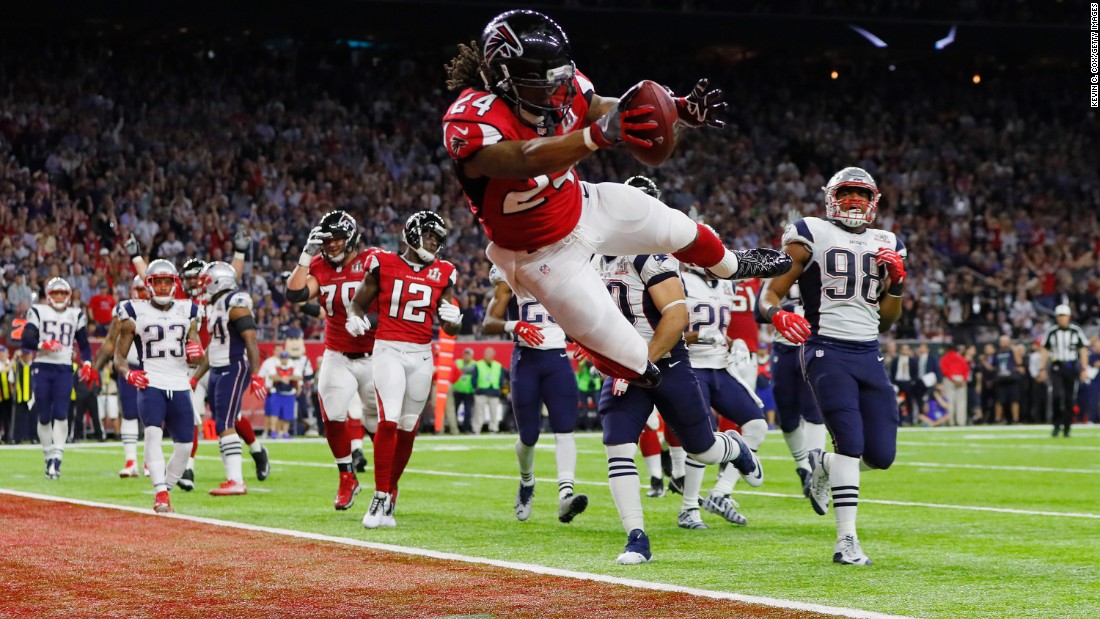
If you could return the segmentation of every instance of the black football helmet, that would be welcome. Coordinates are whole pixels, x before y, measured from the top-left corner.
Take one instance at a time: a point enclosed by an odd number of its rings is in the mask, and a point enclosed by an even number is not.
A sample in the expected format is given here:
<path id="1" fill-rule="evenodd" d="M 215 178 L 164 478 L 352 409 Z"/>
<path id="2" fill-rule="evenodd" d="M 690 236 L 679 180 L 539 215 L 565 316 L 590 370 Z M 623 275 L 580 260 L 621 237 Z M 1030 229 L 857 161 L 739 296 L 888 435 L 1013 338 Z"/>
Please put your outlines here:
<path id="1" fill-rule="evenodd" d="M 197 258 L 192 258 L 184 262 L 180 274 L 185 290 L 191 297 L 196 298 L 202 296 L 204 292 L 200 276 L 207 263 Z"/>
<path id="2" fill-rule="evenodd" d="M 576 94 L 574 83 L 575 66 L 572 60 L 568 37 L 556 22 L 547 16 L 533 10 L 511 10 L 496 16 L 485 28 L 481 37 L 482 66 L 481 71 L 486 89 L 510 103 L 520 119 L 548 133 L 562 121 Z"/>
<path id="3" fill-rule="evenodd" d="M 348 252 L 358 248 L 360 237 L 355 219 L 344 210 L 336 210 L 328 213 L 322 217 L 319 226 L 325 235 L 325 242 L 322 246 L 322 253 L 326 260 L 337 265 L 342 264 Z M 336 253 L 327 249 L 328 241 L 332 239 L 344 239 L 344 245 Z"/>
<path id="4" fill-rule="evenodd" d="M 408 218 L 404 230 L 404 238 L 409 247 L 413 249 L 421 259 L 428 263 L 434 261 L 438 252 L 444 246 L 447 236 L 447 230 L 446 225 L 442 217 L 431 211 L 418 211 Z M 436 253 L 430 252 L 423 248 L 422 241 L 426 233 L 436 234 L 440 241 L 439 248 Z"/>
<path id="5" fill-rule="evenodd" d="M 659 200 L 661 196 L 661 192 L 655 182 L 651 179 L 643 175 L 637 175 L 627 179 L 624 184 L 638 189 L 650 196 Z"/>

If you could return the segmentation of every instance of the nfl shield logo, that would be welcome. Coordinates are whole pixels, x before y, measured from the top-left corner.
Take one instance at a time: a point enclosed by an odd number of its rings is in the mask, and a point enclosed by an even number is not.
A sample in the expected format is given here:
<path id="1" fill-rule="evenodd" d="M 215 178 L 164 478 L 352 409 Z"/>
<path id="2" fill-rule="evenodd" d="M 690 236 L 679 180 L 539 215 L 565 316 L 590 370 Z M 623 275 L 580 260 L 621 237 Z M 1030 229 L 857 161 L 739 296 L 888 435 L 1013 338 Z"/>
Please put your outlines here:
<path id="1" fill-rule="evenodd" d="M 427 273 L 427 278 L 433 281 L 439 281 L 441 276 L 441 272 L 439 268 L 433 266 Z"/>

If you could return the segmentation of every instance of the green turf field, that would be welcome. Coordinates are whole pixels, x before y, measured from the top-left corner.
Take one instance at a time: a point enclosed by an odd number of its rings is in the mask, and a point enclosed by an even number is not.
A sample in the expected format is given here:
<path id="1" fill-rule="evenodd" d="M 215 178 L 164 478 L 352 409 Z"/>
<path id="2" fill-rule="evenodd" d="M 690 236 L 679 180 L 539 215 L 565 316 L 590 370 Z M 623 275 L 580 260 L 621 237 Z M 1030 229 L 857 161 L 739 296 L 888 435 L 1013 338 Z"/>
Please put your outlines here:
<path id="1" fill-rule="evenodd" d="M 604 456 L 598 435 L 578 435 L 578 491 L 590 494 L 590 509 L 569 525 L 558 524 L 553 439 L 542 441 L 536 459 L 537 488 L 531 520 L 517 523 L 512 510 L 517 481 L 513 437 L 421 437 L 402 482 L 396 529 L 363 530 L 359 522 L 369 503 L 370 471 L 360 477 L 366 488 L 348 513 L 332 510 L 337 475 L 326 444 L 321 441 L 284 441 L 269 443 L 274 473 L 265 483 L 256 482 L 247 455 L 244 466 L 250 493 L 247 497 L 213 498 L 204 493 L 222 479 L 216 443 L 200 446 L 195 493 L 173 492 L 173 504 L 180 513 L 654 581 L 888 613 L 926 617 L 1097 617 L 1100 609 L 1100 427 L 1075 427 L 1073 439 L 1051 438 L 1045 427 L 902 430 L 896 464 L 891 470 L 863 474 L 858 528 L 864 549 L 876 564 L 870 567 L 838 566 L 831 562 L 835 528 L 832 512 L 818 517 L 802 497 L 782 435 L 772 431 L 761 450 L 767 481 L 757 492 L 740 483 L 735 494 L 750 525 L 738 528 L 704 512 L 709 531 L 686 531 L 675 526 L 680 496 L 643 500 L 655 561 L 641 566 L 618 566 L 613 562 L 626 540 L 607 488 Z M 80 443 L 67 449 L 61 481 L 46 481 L 39 450 L 0 448 L 0 487 L 151 508 L 153 495 L 147 479 L 117 479 L 122 457 L 120 444 Z M 710 470 L 703 490 L 714 482 Z"/>

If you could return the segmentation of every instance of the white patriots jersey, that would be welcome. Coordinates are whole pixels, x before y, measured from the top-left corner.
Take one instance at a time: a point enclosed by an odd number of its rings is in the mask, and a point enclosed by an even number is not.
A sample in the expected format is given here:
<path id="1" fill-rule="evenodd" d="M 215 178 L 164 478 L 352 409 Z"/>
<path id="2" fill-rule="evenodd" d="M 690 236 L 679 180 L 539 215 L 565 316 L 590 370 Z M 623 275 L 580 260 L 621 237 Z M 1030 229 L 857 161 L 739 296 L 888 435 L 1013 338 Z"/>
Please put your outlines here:
<path id="1" fill-rule="evenodd" d="M 231 323 L 229 315 L 231 310 L 237 308 L 245 308 L 251 313 L 253 305 L 250 295 L 244 291 L 234 290 L 223 294 L 216 300 L 206 305 L 206 326 L 211 337 L 207 349 L 209 364 L 211 368 L 220 368 L 245 358 L 246 353 L 244 340 Z"/>
<path id="2" fill-rule="evenodd" d="M 127 353 L 127 361 L 131 367 L 140 367 L 140 360 L 138 355 L 137 342 L 136 336 Z M 115 317 L 120 323 L 125 320 L 123 304 L 119 303 L 115 309 Z"/>
<path id="3" fill-rule="evenodd" d="M 734 283 L 728 280 L 709 279 L 688 270 L 682 274 L 686 292 L 687 304 L 690 316 L 690 330 L 697 333 L 700 339 L 711 343 L 696 343 L 688 346 L 689 357 L 691 365 L 696 368 L 725 369 L 728 363 L 728 346 L 726 334 L 728 328 L 734 300 Z"/>
<path id="4" fill-rule="evenodd" d="M 26 313 L 27 324 L 35 326 L 39 333 L 39 344 L 52 340 L 60 341 L 62 348 L 54 353 L 40 348 L 35 357 L 35 362 L 65 365 L 73 364 L 74 345 L 77 332 L 82 329 L 86 329 L 87 321 L 85 314 L 80 309 L 70 306 L 59 312 L 47 304 L 35 304 Z"/>
<path id="5" fill-rule="evenodd" d="M 190 391 L 189 372 L 185 349 L 188 341 L 187 335 L 193 323 L 200 319 L 199 307 L 190 300 L 174 300 L 167 310 L 154 307 L 150 301 L 130 300 L 122 302 L 124 319 L 133 321 L 135 326 L 135 340 L 142 369 L 146 372 L 150 386 L 167 391 Z"/>
<path id="6" fill-rule="evenodd" d="M 514 294 L 507 310 L 508 319 L 527 322 L 540 327 L 544 339 L 543 343 L 537 346 L 532 346 L 518 336 L 513 335 L 514 344 L 523 347 L 545 350 L 565 349 L 566 345 L 566 335 L 562 329 L 539 302 L 533 296 Z M 494 285 L 505 280 L 497 267 L 493 266 L 489 274 L 490 282 Z"/>
<path id="7" fill-rule="evenodd" d="M 907 255 L 905 246 L 892 232 L 871 228 L 855 233 L 837 224 L 815 217 L 808 217 L 789 225 L 783 234 L 783 243 L 796 242 L 804 244 L 811 253 L 811 259 L 798 279 L 806 318 L 810 323 L 813 334 L 841 340 L 863 342 L 878 341 L 879 299 L 885 292 L 882 285 L 887 273 L 875 260 L 876 253 L 883 248 L 894 249 L 904 260 Z"/>
<path id="8" fill-rule="evenodd" d="M 800 316 L 805 317 L 805 309 L 802 304 L 800 288 L 796 281 L 789 289 L 785 299 L 783 299 L 780 305 L 783 310 L 792 312 Z M 778 330 L 775 330 L 773 339 L 774 343 L 790 346 L 799 346 L 787 340 Z"/>
<path id="9" fill-rule="evenodd" d="M 594 256 L 592 263 L 605 283 L 612 298 L 625 318 L 630 322 L 647 343 L 654 337 L 654 331 L 661 318 L 661 308 L 657 307 L 648 293 L 648 288 L 671 278 L 679 279 L 679 262 L 669 255 L 661 254 L 652 255 L 612 256 Z M 682 340 L 677 346 L 683 346 Z"/>

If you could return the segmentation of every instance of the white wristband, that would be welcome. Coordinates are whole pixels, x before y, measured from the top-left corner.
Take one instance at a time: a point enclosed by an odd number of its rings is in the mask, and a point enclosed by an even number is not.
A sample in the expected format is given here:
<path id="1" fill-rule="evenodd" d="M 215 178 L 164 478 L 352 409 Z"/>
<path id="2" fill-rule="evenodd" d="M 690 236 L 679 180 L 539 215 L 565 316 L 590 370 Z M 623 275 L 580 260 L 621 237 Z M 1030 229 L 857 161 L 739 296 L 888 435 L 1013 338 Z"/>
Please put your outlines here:
<path id="1" fill-rule="evenodd" d="M 236 251 L 234 253 L 234 260 L 239 260 L 243 261 L 247 258 L 244 252 Z"/>
<path id="2" fill-rule="evenodd" d="M 312 260 L 312 256 L 307 253 L 303 252 L 300 256 L 298 260 L 298 265 L 308 269 L 310 267 Z"/>
<path id="3" fill-rule="evenodd" d="M 509 334 L 513 333 L 515 328 L 519 321 L 507 321 L 504 325 L 504 331 Z"/>
<path id="4" fill-rule="evenodd" d="M 586 147 L 591 151 L 595 151 L 599 149 L 599 147 L 596 143 L 591 136 L 591 126 L 584 128 L 582 133 Z"/>
<path id="5" fill-rule="evenodd" d="M 131 257 L 131 262 L 136 266 L 140 263 L 144 262 L 143 256 L 138 255 L 136 256 Z"/>

